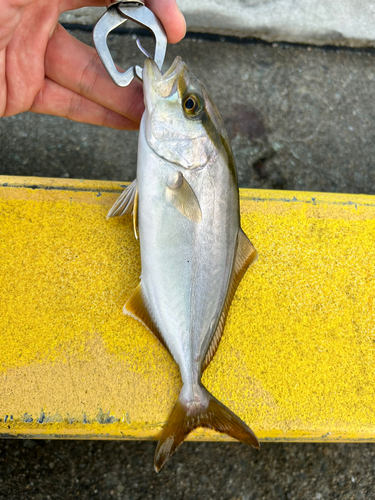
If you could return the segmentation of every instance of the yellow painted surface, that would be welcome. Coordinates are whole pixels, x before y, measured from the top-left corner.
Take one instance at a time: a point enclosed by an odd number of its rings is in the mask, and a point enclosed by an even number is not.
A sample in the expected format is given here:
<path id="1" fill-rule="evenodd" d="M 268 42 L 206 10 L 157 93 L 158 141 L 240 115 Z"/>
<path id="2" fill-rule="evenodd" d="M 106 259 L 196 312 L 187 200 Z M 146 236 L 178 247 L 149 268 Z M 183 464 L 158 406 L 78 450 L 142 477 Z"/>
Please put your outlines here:
<path id="1" fill-rule="evenodd" d="M 133 233 L 131 216 L 106 221 L 106 213 L 121 191 L 121 183 L 112 182 L 0 177 L 0 434 L 12 436 L 122 438 L 157 438 L 177 397 L 181 384 L 178 369 L 170 357 L 147 330 L 134 320 L 122 314 L 122 306 L 137 284 L 140 273 L 139 249 Z M 368 196 L 252 190 L 241 190 L 242 227 L 259 252 L 259 260 L 246 274 L 234 298 L 223 337 L 217 353 L 204 376 L 203 382 L 212 393 L 247 422 L 261 440 L 375 440 L 375 197 Z M 213 432 L 197 430 L 190 439 L 229 439 Z"/>

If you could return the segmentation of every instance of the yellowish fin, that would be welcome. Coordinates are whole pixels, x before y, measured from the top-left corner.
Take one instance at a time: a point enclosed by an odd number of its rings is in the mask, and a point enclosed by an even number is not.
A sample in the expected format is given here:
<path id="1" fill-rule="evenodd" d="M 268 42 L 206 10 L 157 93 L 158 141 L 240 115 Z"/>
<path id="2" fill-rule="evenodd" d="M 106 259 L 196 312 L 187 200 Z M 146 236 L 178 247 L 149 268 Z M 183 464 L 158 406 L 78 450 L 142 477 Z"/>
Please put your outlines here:
<path id="1" fill-rule="evenodd" d="M 177 209 L 180 213 L 194 222 L 199 223 L 202 217 L 201 209 L 197 198 L 192 188 L 181 172 L 177 171 L 171 177 L 168 183 L 166 197 Z"/>
<path id="2" fill-rule="evenodd" d="M 171 456 L 183 442 L 190 432 L 199 427 L 211 428 L 219 432 L 224 433 L 242 442 L 259 449 L 259 443 L 255 435 L 245 423 L 207 391 L 203 385 L 199 385 L 199 391 L 203 400 L 208 401 L 208 405 L 197 411 L 192 411 L 190 406 L 182 404 L 179 397 L 174 407 L 168 421 L 163 430 L 157 446 L 154 461 L 154 468 L 157 473 Z"/>
<path id="3" fill-rule="evenodd" d="M 202 372 L 206 369 L 214 356 L 218 347 L 221 338 L 223 333 L 226 320 L 233 297 L 241 280 L 249 266 L 257 260 L 258 255 L 256 250 L 244 232 L 239 228 L 236 251 L 233 267 L 227 293 L 223 307 L 214 336 L 213 337 L 205 358 L 202 368 Z"/>
<path id="4" fill-rule="evenodd" d="M 141 282 L 136 288 L 131 296 L 126 303 L 123 309 L 124 314 L 129 315 L 143 324 L 159 341 L 166 349 L 169 353 L 169 350 L 165 342 L 160 333 L 159 329 L 154 320 L 151 313 L 150 314 L 150 309 L 145 299 L 142 290 Z"/>
<path id="5" fill-rule="evenodd" d="M 138 193 L 138 189 L 136 186 L 135 194 L 134 194 L 133 213 L 133 225 L 135 237 L 138 241 L 138 201 L 139 197 Z"/>

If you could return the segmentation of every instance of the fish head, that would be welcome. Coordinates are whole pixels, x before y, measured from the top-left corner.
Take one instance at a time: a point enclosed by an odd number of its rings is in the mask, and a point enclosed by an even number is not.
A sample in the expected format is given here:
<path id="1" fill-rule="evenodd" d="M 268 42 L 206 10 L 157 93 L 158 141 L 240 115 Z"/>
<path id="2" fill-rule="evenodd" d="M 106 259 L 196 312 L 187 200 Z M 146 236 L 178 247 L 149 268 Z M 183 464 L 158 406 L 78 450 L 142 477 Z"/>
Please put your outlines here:
<path id="1" fill-rule="evenodd" d="M 167 72 L 162 74 L 153 59 L 146 59 L 144 67 L 143 76 L 145 103 L 146 109 L 144 118 L 145 122 L 145 134 L 147 142 L 158 156 L 185 169 L 200 169 L 213 162 L 219 154 L 228 154 L 233 159 L 232 153 L 224 126 L 216 107 L 202 83 L 194 76 L 180 57 L 176 58 Z"/>

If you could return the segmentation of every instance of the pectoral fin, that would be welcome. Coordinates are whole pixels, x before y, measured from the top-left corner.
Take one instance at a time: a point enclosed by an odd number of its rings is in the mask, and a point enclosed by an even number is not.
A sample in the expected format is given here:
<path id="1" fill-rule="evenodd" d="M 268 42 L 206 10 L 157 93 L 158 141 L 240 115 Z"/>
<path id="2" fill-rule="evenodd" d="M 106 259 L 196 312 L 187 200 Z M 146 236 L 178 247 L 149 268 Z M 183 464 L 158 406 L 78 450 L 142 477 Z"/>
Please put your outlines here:
<path id="1" fill-rule="evenodd" d="M 197 198 L 192 188 L 181 172 L 174 173 L 167 186 L 167 198 L 177 209 L 180 213 L 194 222 L 199 223 L 202 217 L 201 209 Z"/>
<path id="2" fill-rule="evenodd" d="M 206 369 L 214 356 L 218 347 L 224 328 L 229 309 L 233 298 L 237 288 L 248 267 L 257 260 L 257 251 L 240 227 L 237 238 L 237 246 L 231 275 L 226 297 L 216 330 L 208 350 L 202 367 L 202 372 Z"/>
<path id="3" fill-rule="evenodd" d="M 135 179 L 122 193 L 116 201 L 110 210 L 107 215 L 107 219 L 112 217 L 125 215 L 126 214 L 131 214 L 133 210 L 135 197 L 137 190 L 137 180 Z"/>
<path id="4" fill-rule="evenodd" d="M 144 296 L 142 289 L 141 282 L 136 288 L 131 296 L 126 303 L 123 309 L 124 314 L 129 315 L 143 324 L 159 341 L 166 349 L 169 353 L 169 350 L 149 310 L 147 301 Z"/>
<path id="5" fill-rule="evenodd" d="M 139 197 L 138 192 L 138 188 L 136 187 L 134 198 L 133 207 L 133 226 L 134 230 L 135 238 L 138 239 L 138 201 Z"/>

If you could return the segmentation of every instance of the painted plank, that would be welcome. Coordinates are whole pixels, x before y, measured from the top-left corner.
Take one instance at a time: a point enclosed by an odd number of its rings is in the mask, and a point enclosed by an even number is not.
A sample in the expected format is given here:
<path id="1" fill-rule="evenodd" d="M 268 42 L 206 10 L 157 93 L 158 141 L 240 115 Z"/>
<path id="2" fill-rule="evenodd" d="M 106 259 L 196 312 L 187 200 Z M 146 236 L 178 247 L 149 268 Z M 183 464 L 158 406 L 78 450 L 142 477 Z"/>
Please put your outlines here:
<path id="1" fill-rule="evenodd" d="M 58 437 L 156 439 L 178 395 L 181 383 L 177 367 L 162 347 L 138 322 L 122 314 L 122 306 L 138 283 L 140 272 L 139 246 L 134 237 L 130 216 L 106 221 L 106 213 L 125 185 L 115 182 L 6 177 L 0 177 L 0 433 L 4 437 Z M 215 358 L 205 373 L 203 381 L 210 391 L 248 423 L 261 440 L 332 441 L 374 440 L 375 434 L 375 196 L 252 190 L 241 190 L 242 227 L 258 249 L 260 259 L 246 274 L 234 298 L 223 337 Z M 190 439 L 228 440 L 226 436 L 198 429 Z"/>

